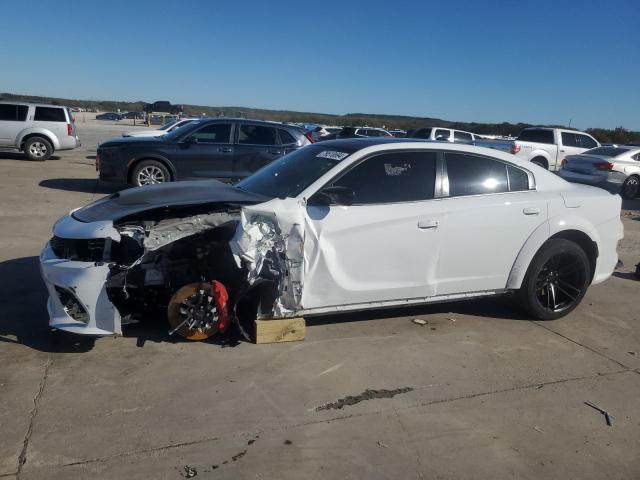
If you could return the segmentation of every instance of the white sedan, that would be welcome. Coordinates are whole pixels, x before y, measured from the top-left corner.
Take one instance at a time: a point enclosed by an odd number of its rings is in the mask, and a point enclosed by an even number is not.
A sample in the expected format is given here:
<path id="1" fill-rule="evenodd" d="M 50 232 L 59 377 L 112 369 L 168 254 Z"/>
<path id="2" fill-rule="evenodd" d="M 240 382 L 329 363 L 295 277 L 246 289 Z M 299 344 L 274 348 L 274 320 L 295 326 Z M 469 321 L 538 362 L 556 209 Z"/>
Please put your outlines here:
<path id="1" fill-rule="evenodd" d="M 54 225 L 54 236 L 41 253 L 41 271 L 49 292 L 50 326 L 82 334 L 120 334 L 123 322 L 161 309 L 167 315 L 172 331 L 197 340 L 257 318 L 281 318 L 493 296 L 513 292 L 533 319 L 554 319 L 570 313 L 581 301 L 589 285 L 602 282 L 612 274 L 618 260 L 616 247 L 623 234 L 620 197 L 592 187 L 570 184 L 546 170 L 499 151 L 474 146 L 376 138 L 335 140 L 307 146 L 270 164 L 234 186 L 215 181 L 179 182 L 136 188 L 113 194 L 67 215 Z"/>
<path id="2" fill-rule="evenodd" d="M 187 118 L 179 120 L 170 122 L 165 124 L 161 127 L 157 129 L 150 129 L 138 130 L 126 132 L 121 135 L 124 137 L 158 137 L 164 135 L 177 129 L 194 121 L 199 120 L 198 118 Z"/>

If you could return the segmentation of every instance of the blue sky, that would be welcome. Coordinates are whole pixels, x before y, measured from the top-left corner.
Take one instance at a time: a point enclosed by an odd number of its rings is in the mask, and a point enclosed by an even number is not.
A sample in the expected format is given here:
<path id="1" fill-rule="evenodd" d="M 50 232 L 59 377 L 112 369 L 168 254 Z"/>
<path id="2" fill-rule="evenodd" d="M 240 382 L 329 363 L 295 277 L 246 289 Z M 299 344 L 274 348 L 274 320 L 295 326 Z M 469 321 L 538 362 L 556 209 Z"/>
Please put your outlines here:
<path id="1" fill-rule="evenodd" d="M 534 1 L 497 2 L 369 0 L 365 2 L 332 1 L 136 1 L 28 1 L 0 0 L 0 7 L 7 16 L 0 31 L 0 91 L 70 98 L 138 100 L 224 106 L 239 106 L 333 113 L 359 112 L 414 115 L 464 121 L 515 122 L 571 124 L 579 128 L 620 126 L 640 131 L 640 1 Z"/>

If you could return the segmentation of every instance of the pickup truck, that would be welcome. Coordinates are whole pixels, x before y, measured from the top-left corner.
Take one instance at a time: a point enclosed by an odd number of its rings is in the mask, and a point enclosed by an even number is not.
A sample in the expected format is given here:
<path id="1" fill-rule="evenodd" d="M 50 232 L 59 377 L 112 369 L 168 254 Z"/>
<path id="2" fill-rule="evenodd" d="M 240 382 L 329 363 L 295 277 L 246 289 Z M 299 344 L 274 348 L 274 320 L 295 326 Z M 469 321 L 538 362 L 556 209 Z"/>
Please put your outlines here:
<path id="1" fill-rule="evenodd" d="M 554 128 L 533 127 L 524 129 L 510 146 L 510 152 L 524 160 L 530 161 L 551 171 L 560 171 L 563 159 L 567 156 L 581 153 L 589 149 L 595 148 L 600 146 L 599 142 L 589 135 L 583 132 L 572 130 Z"/>

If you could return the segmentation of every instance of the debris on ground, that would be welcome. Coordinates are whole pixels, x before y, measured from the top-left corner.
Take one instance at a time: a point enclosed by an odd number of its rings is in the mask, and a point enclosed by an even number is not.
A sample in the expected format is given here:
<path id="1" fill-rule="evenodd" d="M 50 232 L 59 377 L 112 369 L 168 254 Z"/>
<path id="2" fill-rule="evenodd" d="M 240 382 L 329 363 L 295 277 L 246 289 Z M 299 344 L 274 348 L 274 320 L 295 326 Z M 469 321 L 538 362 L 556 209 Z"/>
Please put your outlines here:
<path id="1" fill-rule="evenodd" d="M 233 456 L 232 457 L 232 461 L 234 462 L 238 460 L 244 456 L 247 452 L 247 450 L 244 450 Z"/>
<path id="2" fill-rule="evenodd" d="M 602 414 L 604 415 L 606 423 L 608 426 L 612 426 L 612 420 L 616 418 L 615 417 L 594 403 L 589 401 L 585 401 L 584 403 L 589 406 L 598 411 Z"/>
<path id="3" fill-rule="evenodd" d="M 284 441 L 284 444 L 287 445 L 292 445 L 293 443 L 292 441 L 287 439 L 287 440 Z"/>
<path id="4" fill-rule="evenodd" d="M 536 426 L 533 427 L 535 431 L 536 431 L 543 434 L 545 433 L 540 427 L 536 425 Z"/>
<path id="5" fill-rule="evenodd" d="M 379 441 L 377 442 L 378 446 L 379 446 L 383 448 L 389 448 L 389 445 L 388 445 L 381 441 Z"/>
<path id="6" fill-rule="evenodd" d="M 423 326 L 428 324 L 428 321 L 419 318 L 415 318 L 411 321 L 414 323 Z"/>
<path id="7" fill-rule="evenodd" d="M 186 464 L 183 468 L 183 472 L 181 472 L 181 476 L 185 478 L 192 478 L 196 476 L 197 476 L 197 471 L 195 467 L 191 467 L 187 465 Z"/>
<path id="8" fill-rule="evenodd" d="M 399 394 L 405 393 L 415 390 L 411 387 L 404 387 L 392 390 L 387 390 L 383 389 L 379 390 L 375 390 L 367 389 L 359 395 L 353 396 L 348 396 L 333 402 L 317 407 L 316 407 L 315 411 L 334 409 L 341 409 L 347 406 L 354 405 L 363 401 L 382 398 L 391 398 Z"/>

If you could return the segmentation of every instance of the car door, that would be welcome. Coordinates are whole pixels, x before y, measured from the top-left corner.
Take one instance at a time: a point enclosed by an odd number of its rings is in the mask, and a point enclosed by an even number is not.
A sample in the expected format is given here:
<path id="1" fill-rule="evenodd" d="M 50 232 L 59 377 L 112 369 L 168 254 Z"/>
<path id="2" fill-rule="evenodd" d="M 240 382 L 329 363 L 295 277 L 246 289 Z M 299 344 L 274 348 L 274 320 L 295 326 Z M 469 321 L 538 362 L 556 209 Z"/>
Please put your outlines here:
<path id="1" fill-rule="evenodd" d="M 182 141 L 177 144 L 171 159 L 178 172 L 178 178 L 182 180 L 189 179 L 215 178 L 224 180 L 233 178 L 234 146 L 232 142 L 233 122 L 211 122 L 204 125 L 189 134 Z"/>
<path id="2" fill-rule="evenodd" d="M 580 145 L 578 137 L 575 133 L 571 132 L 560 132 L 560 136 L 561 144 L 558 145 L 558 151 L 556 167 L 551 170 L 558 170 L 562 164 L 562 162 L 566 156 L 578 154 L 585 150 Z"/>
<path id="3" fill-rule="evenodd" d="M 9 104 L 0 104 L 0 145 L 5 146 L 15 146 L 16 139 L 19 133 L 26 127 L 27 123 L 26 121 L 29 108 L 27 105 Z"/>
<path id="4" fill-rule="evenodd" d="M 534 189 L 533 177 L 529 172 L 516 166 L 485 156 L 455 152 L 445 152 L 445 176 L 443 181 L 445 198 L 441 201 L 441 220 L 438 225 L 441 245 L 436 271 L 438 295 L 443 295 L 501 289 L 505 288 L 511 268 L 521 248 L 532 233 L 547 220 L 547 198 Z"/>
<path id="5" fill-rule="evenodd" d="M 439 201 L 434 199 L 437 157 L 435 152 L 422 150 L 418 151 L 399 151 L 380 153 L 367 158 L 329 184 L 333 186 L 346 187 L 354 192 L 354 203 L 350 206 L 314 206 L 312 196 L 306 206 L 307 222 L 305 233 L 305 286 L 302 303 L 305 309 L 339 305 L 386 302 L 401 299 L 430 297 L 435 293 L 434 273 L 440 246 L 439 233 L 437 229 Z"/>
<path id="6" fill-rule="evenodd" d="M 242 122 L 238 124 L 237 140 L 235 147 L 234 174 L 236 178 L 243 178 L 247 176 L 280 157 L 284 154 L 284 150 L 279 143 L 277 132 L 275 127 L 268 125 L 253 124 L 248 122 Z"/>

